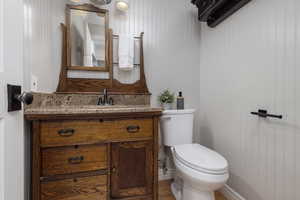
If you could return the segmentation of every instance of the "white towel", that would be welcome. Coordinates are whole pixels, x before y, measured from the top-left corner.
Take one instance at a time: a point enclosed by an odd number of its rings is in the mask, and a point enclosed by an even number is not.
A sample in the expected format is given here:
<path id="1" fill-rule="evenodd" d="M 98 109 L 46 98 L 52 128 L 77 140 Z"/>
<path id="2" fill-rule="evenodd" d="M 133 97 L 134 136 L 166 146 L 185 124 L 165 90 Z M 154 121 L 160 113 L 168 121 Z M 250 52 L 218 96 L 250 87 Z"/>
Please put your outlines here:
<path id="1" fill-rule="evenodd" d="M 128 35 L 119 35 L 119 68 L 120 70 L 129 71 L 133 70 L 134 66 L 134 38 Z"/>

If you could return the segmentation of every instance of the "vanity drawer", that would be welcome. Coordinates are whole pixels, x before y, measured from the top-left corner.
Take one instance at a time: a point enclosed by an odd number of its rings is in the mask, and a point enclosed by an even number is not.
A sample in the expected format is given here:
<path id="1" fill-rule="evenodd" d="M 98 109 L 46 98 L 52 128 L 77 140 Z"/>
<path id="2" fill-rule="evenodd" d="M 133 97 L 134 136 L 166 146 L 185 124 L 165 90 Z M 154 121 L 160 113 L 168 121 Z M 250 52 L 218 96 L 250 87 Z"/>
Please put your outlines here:
<path id="1" fill-rule="evenodd" d="M 111 139 L 115 141 L 128 141 L 136 139 L 151 139 L 153 136 L 153 123 L 152 119 L 140 119 L 138 120 L 124 120 L 116 121 L 114 125 L 112 130 L 112 134 L 110 136 Z"/>
<path id="2" fill-rule="evenodd" d="M 42 150 L 42 176 L 50 176 L 54 175 L 67 174 L 105 169 L 107 168 L 107 145 L 86 145 L 84 146 L 78 146 L 62 148 L 54 148 L 46 149 Z"/>
<path id="3" fill-rule="evenodd" d="M 137 119 L 133 120 L 116 120 L 112 121 L 90 120 L 63 121 L 45 122 L 41 123 L 40 141 L 42 147 L 49 147 L 70 145 L 87 144 L 92 144 L 101 142 L 106 141 L 118 141 L 134 139 L 138 139 L 145 138 L 145 139 L 152 138 L 153 132 L 153 123 L 152 119 Z"/>
<path id="4" fill-rule="evenodd" d="M 96 176 L 80 178 L 60 180 L 59 181 L 41 182 L 41 200 L 88 200 L 107 200 L 107 175 L 102 175 L 100 176 Z"/>

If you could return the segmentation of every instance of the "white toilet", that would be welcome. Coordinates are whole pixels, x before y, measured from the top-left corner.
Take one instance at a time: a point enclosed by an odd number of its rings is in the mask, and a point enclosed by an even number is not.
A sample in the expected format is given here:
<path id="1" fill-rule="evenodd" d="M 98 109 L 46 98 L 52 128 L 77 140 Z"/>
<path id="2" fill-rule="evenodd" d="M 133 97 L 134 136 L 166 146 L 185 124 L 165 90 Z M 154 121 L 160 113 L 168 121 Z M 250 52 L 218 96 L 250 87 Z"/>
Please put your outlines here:
<path id="1" fill-rule="evenodd" d="M 228 168 L 228 164 L 225 158 L 216 152 L 198 144 L 192 144 L 194 114 L 195 110 L 191 109 L 189 110 L 167 110 L 163 112 L 163 116 L 161 118 L 161 124 L 163 140 L 164 145 L 171 147 L 173 158 L 176 168 L 176 175 L 182 180 L 182 184 L 178 186 L 178 183 L 175 187 L 172 183 L 172 190 L 177 200 L 214 200 L 214 192 L 224 186 L 229 177 Z"/>

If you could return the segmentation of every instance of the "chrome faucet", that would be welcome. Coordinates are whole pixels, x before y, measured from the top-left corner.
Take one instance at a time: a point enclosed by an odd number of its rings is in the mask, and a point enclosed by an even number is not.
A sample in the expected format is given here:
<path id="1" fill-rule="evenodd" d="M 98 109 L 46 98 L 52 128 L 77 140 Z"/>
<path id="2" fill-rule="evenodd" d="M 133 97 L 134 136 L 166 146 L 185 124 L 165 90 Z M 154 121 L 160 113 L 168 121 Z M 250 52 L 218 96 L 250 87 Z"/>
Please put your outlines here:
<path id="1" fill-rule="evenodd" d="M 113 105 L 114 103 L 113 98 L 111 97 L 109 97 L 108 92 L 109 91 L 105 88 L 103 92 L 103 99 L 101 96 L 98 98 L 98 102 L 97 105 L 107 106 L 108 105 Z"/>

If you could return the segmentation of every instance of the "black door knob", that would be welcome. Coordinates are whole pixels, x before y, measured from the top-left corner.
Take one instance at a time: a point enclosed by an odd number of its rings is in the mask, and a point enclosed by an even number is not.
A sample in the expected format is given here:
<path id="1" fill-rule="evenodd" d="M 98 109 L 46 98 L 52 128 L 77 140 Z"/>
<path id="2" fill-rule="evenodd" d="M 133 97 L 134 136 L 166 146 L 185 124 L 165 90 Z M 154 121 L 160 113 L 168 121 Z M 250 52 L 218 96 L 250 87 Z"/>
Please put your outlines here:
<path id="1" fill-rule="evenodd" d="M 33 100 L 33 96 L 32 94 L 27 92 L 23 92 L 22 94 L 18 95 L 17 94 L 15 98 L 19 100 L 21 102 L 27 105 L 28 105 L 32 104 Z"/>

